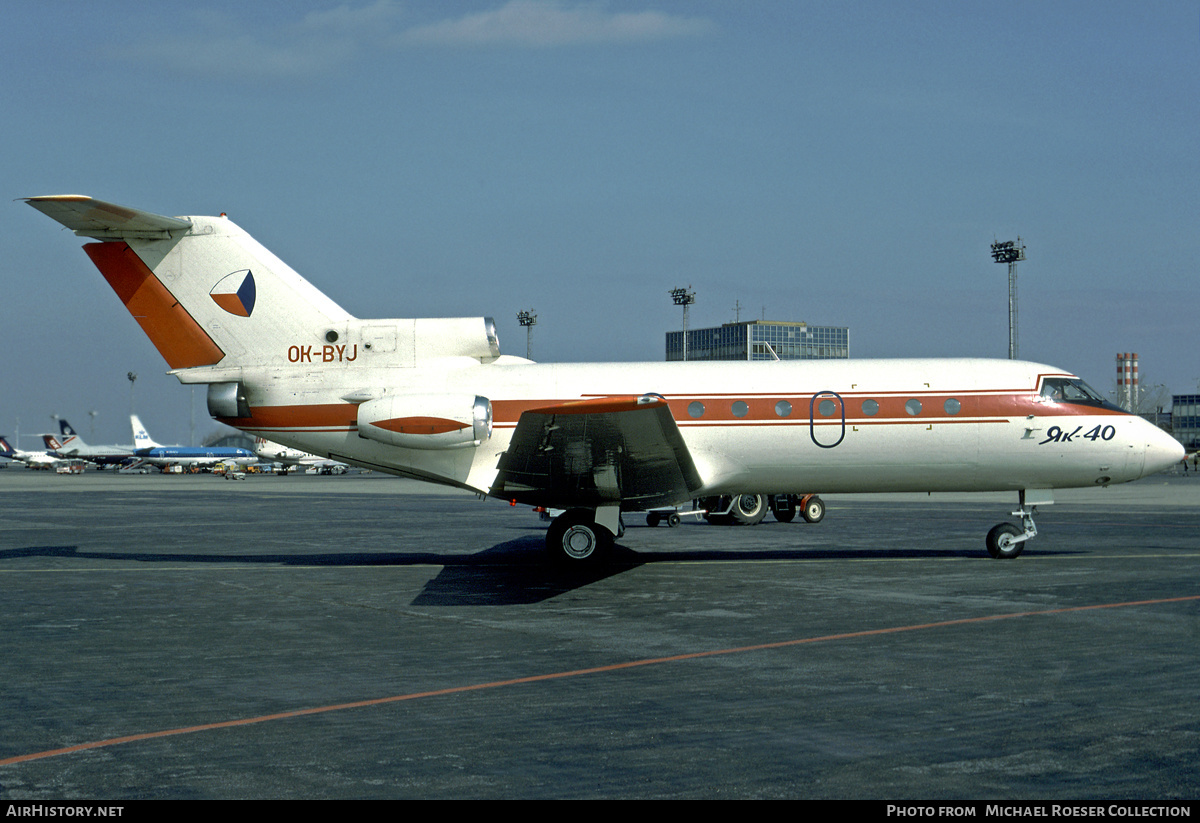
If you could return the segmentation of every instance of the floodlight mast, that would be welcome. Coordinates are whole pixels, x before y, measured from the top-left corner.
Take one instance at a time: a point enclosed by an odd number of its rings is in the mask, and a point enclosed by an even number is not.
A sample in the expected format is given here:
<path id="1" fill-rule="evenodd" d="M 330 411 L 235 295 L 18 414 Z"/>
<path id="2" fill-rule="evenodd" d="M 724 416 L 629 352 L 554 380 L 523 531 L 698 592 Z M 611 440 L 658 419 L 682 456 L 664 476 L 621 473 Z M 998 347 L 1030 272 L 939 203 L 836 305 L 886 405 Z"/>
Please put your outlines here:
<path id="1" fill-rule="evenodd" d="M 137 373 L 130 370 L 127 374 L 127 378 L 130 383 L 130 413 L 131 417 L 135 413 L 134 402 L 134 390 L 137 377 Z"/>
<path id="2" fill-rule="evenodd" d="M 683 314 L 683 327 L 682 331 L 683 351 L 683 360 L 686 361 L 688 352 L 688 307 L 695 302 L 695 293 L 690 291 L 691 286 L 684 288 L 675 288 L 669 292 L 675 305 L 682 306 Z"/>
<path id="3" fill-rule="evenodd" d="M 1017 268 L 1017 262 L 1026 259 L 1025 248 L 1019 236 L 1016 241 L 994 242 L 991 246 L 991 252 L 994 262 L 1008 264 L 1009 286 L 1009 360 L 1015 360 L 1018 356 Z"/>
<path id="4" fill-rule="evenodd" d="M 526 328 L 527 334 L 527 344 L 526 359 L 532 359 L 531 354 L 531 340 L 532 328 L 537 322 L 537 316 L 532 309 L 525 311 L 525 310 L 518 312 L 517 317 L 518 321 L 521 326 Z"/>

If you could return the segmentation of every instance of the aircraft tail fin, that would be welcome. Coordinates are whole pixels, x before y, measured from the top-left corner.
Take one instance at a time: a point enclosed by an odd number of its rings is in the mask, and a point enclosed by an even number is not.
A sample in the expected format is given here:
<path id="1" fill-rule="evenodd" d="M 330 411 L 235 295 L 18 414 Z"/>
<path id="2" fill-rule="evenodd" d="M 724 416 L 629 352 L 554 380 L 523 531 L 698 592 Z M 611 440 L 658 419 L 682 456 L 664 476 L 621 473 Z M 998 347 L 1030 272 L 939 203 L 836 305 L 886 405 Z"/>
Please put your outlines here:
<path id="1" fill-rule="evenodd" d="M 59 418 L 60 436 L 45 435 L 44 439 L 49 448 L 52 439 L 55 444 L 50 450 L 61 452 L 68 449 L 77 451 L 81 448 L 86 448 L 86 444 L 65 419 Z"/>
<path id="2" fill-rule="evenodd" d="M 131 415 L 131 424 L 133 433 L 134 445 L 135 450 L 155 448 L 159 448 L 161 445 L 154 441 L 148 434 L 144 426 L 137 415 Z"/>
<path id="3" fill-rule="evenodd" d="M 14 458 L 15 452 L 13 448 L 8 442 L 5 436 L 0 436 L 0 456 L 10 458 Z"/>
<path id="4" fill-rule="evenodd" d="M 222 217 L 169 217 L 120 206 L 78 194 L 28 198 L 28 204 L 82 236 L 101 241 L 84 246 L 86 252 L 173 370 L 209 366 L 234 367 L 285 362 L 290 349 L 307 346 L 308 351 L 338 341 L 352 317 L 234 223 Z"/>

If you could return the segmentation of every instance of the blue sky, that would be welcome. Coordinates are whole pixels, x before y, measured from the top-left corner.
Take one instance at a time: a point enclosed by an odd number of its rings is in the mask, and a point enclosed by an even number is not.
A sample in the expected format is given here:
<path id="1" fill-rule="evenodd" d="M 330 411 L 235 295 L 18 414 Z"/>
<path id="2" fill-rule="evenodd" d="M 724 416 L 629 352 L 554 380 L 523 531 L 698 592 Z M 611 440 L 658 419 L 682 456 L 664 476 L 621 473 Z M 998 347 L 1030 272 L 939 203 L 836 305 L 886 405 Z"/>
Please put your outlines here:
<path id="1" fill-rule="evenodd" d="M 1023 237 L 1029 258 L 1020 268 L 1020 355 L 1079 373 L 1103 392 L 1114 388 L 1116 352 L 1139 352 L 1143 381 L 1193 393 L 1200 379 L 1195 248 L 1200 220 L 1200 6 L 1191 2 L 718 2 L 525 0 L 244 3 L 85 3 L 48 1 L 7 6 L 0 64 L 5 215 L 1 218 L 7 311 L 0 333 L 6 356 L 0 433 L 45 431 L 57 412 L 87 435 L 93 409 L 98 442 L 128 442 L 129 371 L 138 372 L 135 402 L 152 435 L 164 442 L 188 442 L 190 399 L 69 235 L 16 198 L 75 192 L 170 215 L 226 213 L 358 317 L 492 315 L 507 353 L 526 351 L 516 311 L 537 311 L 532 353 L 538 360 L 662 360 L 664 332 L 681 324 L 667 290 L 692 285 L 694 327 L 757 317 L 850 326 L 852 357 L 1007 356 L 1007 277 L 989 257 L 990 242 Z M 195 400 L 198 434 L 210 431 L 200 389 Z"/>

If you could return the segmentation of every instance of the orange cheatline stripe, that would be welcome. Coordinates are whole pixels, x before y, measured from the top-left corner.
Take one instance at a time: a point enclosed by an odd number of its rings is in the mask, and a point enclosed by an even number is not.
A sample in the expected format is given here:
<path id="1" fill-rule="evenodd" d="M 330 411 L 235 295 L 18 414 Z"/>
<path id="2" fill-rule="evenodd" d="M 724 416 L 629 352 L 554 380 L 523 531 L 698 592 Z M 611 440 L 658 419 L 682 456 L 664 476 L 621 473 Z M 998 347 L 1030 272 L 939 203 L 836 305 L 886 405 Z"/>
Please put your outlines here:
<path id="1" fill-rule="evenodd" d="M 1083 415 L 1127 416 L 1124 412 L 1077 405 L 1041 403 L 1027 392 L 1019 395 L 958 395 L 962 404 L 959 414 L 951 416 L 940 410 L 951 394 L 914 394 L 896 397 L 879 396 L 880 409 L 874 416 L 863 413 L 860 406 L 847 403 L 835 414 L 812 421 L 816 425 L 917 425 L 924 427 L 931 423 L 999 423 L 1033 414 L 1039 417 L 1069 417 Z M 693 418 L 687 410 L 693 395 L 667 398 L 668 407 L 679 426 L 700 426 L 732 423 L 738 425 L 810 425 L 809 410 L 810 395 L 736 396 L 747 403 L 747 413 L 741 417 L 734 415 L 728 398 L 714 399 L 705 395 L 703 417 Z M 314 430 L 321 428 L 352 430 L 357 428 L 357 405 L 343 402 L 331 404 L 255 406 L 250 418 L 217 418 L 222 422 L 237 428 L 258 430 L 279 429 Z M 512 428 L 526 410 L 546 414 L 618 413 L 646 408 L 637 402 L 639 395 L 616 395 L 579 399 L 548 399 L 492 400 L 494 425 L 499 428 Z M 907 398 L 919 398 L 926 407 L 920 415 L 911 415 L 903 408 Z M 774 406 L 780 399 L 796 405 L 787 417 L 779 417 Z"/>
<path id="2" fill-rule="evenodd" d="M 88 750 L 147 740 L 366 707 L 573 677 L 612 672 L 633 668 L 711 657 L 783 648 L 793 646 L 884 635 L 1018 618 L 1117 608 L 1185 602 L 1200 600 L 1200 595 L 1133 601 L 992 615 L 829 635 L 637 660 L 582 669 L 522 677 L 304 709 L 240 719 L 118 737 L 2 759 L 0 766 L 16 764 Z"/>
<path id="3" fill-rule="evenodd" d="M 662 404 L 661 400 L 639 404 L 640 395 L 616 395 L 572 400 L 556 401 L 546 406 L 524 409 L 536 413 L 550 415 L 599 414 L 642 410 L 648 407 L 656 407 Z"/>
<path id="4" fill-rule="evenodd" d="M 344 429 L 357 429 L 357 408 L 355 404 L 343 402 L 327 404 L 267 406 L 254 407 L 250 418 L 217 418 L 222 422 L 235 427 L 247 429 L 258 429 L 275 428 L 279 429 L 333 427 Z"/>

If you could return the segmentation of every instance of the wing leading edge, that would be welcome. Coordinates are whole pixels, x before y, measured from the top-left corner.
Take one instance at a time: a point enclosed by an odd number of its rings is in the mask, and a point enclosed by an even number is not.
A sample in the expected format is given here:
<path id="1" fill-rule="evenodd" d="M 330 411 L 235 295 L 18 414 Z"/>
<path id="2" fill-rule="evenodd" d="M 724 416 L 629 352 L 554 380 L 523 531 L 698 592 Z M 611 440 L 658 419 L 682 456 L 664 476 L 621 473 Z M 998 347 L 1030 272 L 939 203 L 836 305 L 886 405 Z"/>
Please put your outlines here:
<path id="1" fill-rule="evenodd" d="M 680 504 L 690 499 L 703 483 L 664 398 L 649 394 L 640 396 L 608 397 L 569 402 L 524 412 L 519 420 L 508 449 L 501 459 L 491 494 L 525 503 L 556 508 L 597 507 L 624 504 L 626 508 L 641 509 Z"/>

